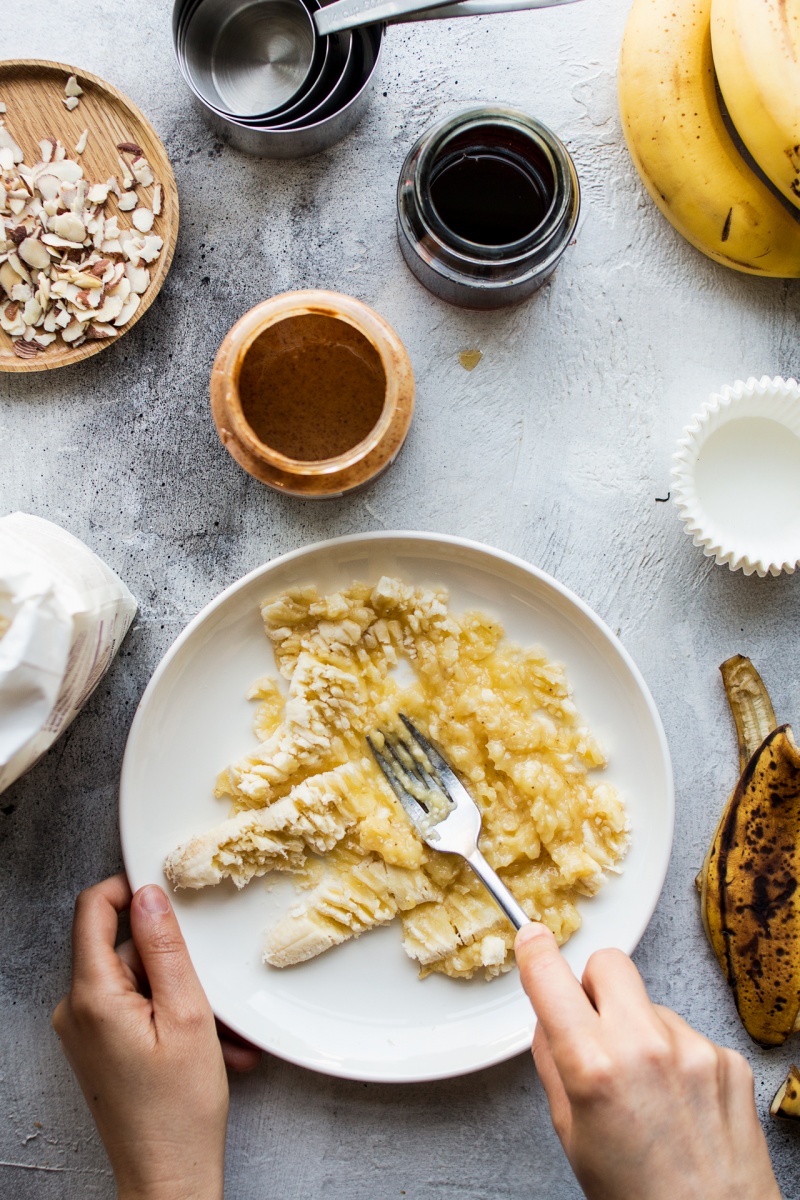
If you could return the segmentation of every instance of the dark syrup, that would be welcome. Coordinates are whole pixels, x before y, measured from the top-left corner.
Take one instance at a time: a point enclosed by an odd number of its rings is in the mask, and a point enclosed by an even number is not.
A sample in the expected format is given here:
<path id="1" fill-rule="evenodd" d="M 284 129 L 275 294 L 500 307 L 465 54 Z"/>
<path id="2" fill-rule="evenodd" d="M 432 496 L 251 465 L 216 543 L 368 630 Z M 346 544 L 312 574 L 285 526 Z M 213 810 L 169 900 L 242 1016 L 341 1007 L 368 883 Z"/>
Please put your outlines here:
<path id="1" fill-rule="evenodd" d="M 477 147 L 446 156 L 435 168 L 430 187 L 431 200 L 440 219 L 456 236 L 479 245 L 501 246 L 516 242 L 531 234 L 543 221 L 550 207 L 553 195 L 553 184 L 531 163 L 514 154 L 500 149 Z"/>

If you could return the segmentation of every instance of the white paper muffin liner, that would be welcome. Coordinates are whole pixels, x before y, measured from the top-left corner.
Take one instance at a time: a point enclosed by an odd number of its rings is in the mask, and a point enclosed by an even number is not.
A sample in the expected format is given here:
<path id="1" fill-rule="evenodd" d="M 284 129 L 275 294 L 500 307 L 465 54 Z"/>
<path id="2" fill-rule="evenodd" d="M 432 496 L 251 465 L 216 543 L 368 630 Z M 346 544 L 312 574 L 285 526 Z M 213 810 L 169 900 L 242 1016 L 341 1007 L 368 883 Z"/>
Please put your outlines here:
<path id="1" fill-rule="evenodd" d="M 754 378 L 728 386 L 712 396 L 683 432 L 673 459 L 674 499 L 687 533 L 698 547 L 718 564 L 761 577 L 793 572 L 800 563 L 800 388 L 796 380 L 764 377 L 759 382 Z"/>

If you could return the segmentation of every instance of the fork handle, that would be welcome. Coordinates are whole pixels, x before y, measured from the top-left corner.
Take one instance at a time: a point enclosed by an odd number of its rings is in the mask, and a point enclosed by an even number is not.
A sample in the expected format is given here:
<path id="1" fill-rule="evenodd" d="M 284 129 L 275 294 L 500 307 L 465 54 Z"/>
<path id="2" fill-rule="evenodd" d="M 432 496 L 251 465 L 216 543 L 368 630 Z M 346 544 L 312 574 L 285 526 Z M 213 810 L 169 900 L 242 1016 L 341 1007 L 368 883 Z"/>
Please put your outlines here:
<path id="1" fill-rule="evenodd" d="M 465 860 L 480 879 L 495 901 L 517 930 L 530 923 L 530 920 L 509 890 L 486 860 L 480 851 L 476 848 L 470 855 L 465 856 Z"/>

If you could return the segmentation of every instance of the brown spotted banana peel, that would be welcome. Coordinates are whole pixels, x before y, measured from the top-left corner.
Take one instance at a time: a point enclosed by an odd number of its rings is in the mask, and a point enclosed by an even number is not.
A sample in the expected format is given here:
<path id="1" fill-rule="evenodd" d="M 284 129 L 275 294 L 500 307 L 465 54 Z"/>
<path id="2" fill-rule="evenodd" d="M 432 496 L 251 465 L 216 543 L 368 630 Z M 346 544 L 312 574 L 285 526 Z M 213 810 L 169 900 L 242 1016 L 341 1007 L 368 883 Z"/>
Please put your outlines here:
<path id="1" fill-rule="evenodd" d="M 624 35 L 618 78 L 621 123 L 629 151 L 646 189 L 665 217 L 692 245 L 719 263 L 745 273 L 782 277 L 800 277 L 800 222 L 778 196 L 754 173 L 737 148 L 726 127 L 717 98 L 711 40 L 711 0 L 634 0 Z"/>
<path id="2" fill-rule="evenodd" d="M 792 1063 L 785 1079 L 774 1096 L 770 1106 L 770 1115 L 775 1118 L 796 1121 L 800 1121 L 800 1073 L 796 1066 Z"/>
<path id="3" fill-rule="evenodd" d="M 762 1046 L 781 1045 L 800 1024 L 800 764 L 800 754 L 787 725 L 770 730 L 750 758 L 724 810 L 698 879 L 703 923 L 709 940 L 732 991 L 739 1014 L 749 1035 Z"/>

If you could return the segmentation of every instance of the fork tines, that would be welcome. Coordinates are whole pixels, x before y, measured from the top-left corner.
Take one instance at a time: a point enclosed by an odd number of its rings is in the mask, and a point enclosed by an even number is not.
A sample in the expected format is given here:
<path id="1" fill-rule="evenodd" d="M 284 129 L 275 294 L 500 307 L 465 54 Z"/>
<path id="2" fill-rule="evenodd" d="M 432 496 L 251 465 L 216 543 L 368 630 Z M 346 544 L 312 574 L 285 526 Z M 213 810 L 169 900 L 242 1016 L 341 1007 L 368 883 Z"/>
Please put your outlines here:
<path id="1" fill-rule="evenodd" d="M 428 810 L 424 802 L 413 794 L 414 785 L 429 791 L 438 791 L 447 796 L 447 792 L 435 775 L 439 773 L 432 759 L 436 752 L 403 714 L 398 714 L 409 732 L 410 738 L 400 733 L 392 735 L 381 730 L 384 746 L 379 750 L 371 736 L 367 735 L 367 741 L 378 765 L 393 791 L 414 824 L 418 826 Z"/>

